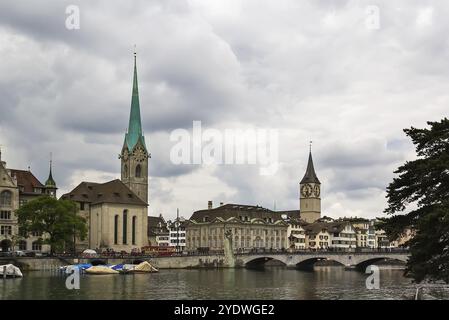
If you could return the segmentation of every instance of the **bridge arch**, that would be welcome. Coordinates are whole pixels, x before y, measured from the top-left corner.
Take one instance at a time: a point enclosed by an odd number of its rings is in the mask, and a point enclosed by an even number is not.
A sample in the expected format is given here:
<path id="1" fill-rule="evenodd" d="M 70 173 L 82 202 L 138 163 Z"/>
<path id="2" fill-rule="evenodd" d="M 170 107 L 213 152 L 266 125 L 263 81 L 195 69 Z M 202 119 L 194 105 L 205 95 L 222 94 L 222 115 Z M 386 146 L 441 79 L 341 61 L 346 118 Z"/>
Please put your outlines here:
<path id="1" fill-rule="evenodd" d="M 248 268 L 260 268 L 264 267 L 266 263 L 270 261 L 274 261 L 279 262 L 286 266 L 287 264 L 282 257 L 264 256 L 260 256 L 258 257 L 253 257 L 255 258 L 249 260 L 244 263 L 244 266 Z"/>
<path id="2" fill-rule="evenodd" d="M 107 264 L 107 260 L 101 259 L 90 259 L 90 264 L 91 262 L 92 266 L 105 265 Z"/>
<path id="3" fill-rule="evenodd" d="M 313 271 L 315 263 L 319 261 L 333 261 L 344 266 L 345 264 L 336 257 L 331 258 L 322 256 L 315 256 L 317 257 L 312 257 L 301 260 L 295 265 L 297 269 L 309 271 Z"/>
<path id="4" fill-rule="evenodd" d="M 395 261 L 400 261 L 404 263 L 408 262 L 407 261 L 407 258 L 402 256 L 378 256 L 380 257 L 376 257 L 362 260 L 355 264 L 356 269 L 363 271 L 370 265 L 374 264 L 377 262 L 386 260 Z"/>

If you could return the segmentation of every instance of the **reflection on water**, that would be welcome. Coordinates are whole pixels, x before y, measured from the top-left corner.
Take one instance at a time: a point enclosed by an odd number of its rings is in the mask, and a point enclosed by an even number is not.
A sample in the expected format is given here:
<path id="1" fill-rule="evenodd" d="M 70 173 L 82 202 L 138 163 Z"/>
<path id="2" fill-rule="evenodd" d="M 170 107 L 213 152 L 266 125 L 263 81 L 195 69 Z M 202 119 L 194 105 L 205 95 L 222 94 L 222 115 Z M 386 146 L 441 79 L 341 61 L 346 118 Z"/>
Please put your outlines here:
<path id="1" fill-rule="evenodd" d="M 404 278 L 402 270 L 380 270 L 380 290 L 366 290 L 365 281 L 368 275 L 355 271 L 348 271 L 341 267 L 330 266 L 328 267 L 316 267 L 314 272 L 308 272 L 280 267 L 270 267 L 263 270 L 235 269 L 187 270 L 162 270 L 158 273 L 148 274 L 122 275 L 81 275 L 80 290 L 68 290 L 65 286 L 65 277 L 51 272 L 38 271 L 25 273 L 24 278 L 0 280 L 0 299 L 148 299 L 152 300 L 161 299 L 409 299 L 413 297 L 415 288 L 410 279 Z"/>

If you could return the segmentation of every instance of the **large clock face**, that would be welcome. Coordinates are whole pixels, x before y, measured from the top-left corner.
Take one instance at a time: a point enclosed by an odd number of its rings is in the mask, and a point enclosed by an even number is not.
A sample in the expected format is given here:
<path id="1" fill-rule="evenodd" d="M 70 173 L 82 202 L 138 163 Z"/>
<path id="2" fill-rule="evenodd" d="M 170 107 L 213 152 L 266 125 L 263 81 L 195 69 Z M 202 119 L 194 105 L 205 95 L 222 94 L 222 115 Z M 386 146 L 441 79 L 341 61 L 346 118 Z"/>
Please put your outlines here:
<path id="1" fill-rule="evenodd" d="M 140 162 L 144 161 L 147 157 L 147 155 L 143 149 L 139 148 L 138 148 L 134 151 L 133 155 L 134 154 L 135 159 L 139 162 Z"/>
<path id="2" fill-rule="evenodd" d="M 320 197 L 320 189 L 319 185 L 315 185 L 313 188 L 313 192 L 315 197 Z"/>
<path id="3" fill-rule="evenodd" d="M 301 193 L 303 197 L 310 197 L 312 193 L 312 186 L 310 184 L 306 184 L 301 187 Z"/>

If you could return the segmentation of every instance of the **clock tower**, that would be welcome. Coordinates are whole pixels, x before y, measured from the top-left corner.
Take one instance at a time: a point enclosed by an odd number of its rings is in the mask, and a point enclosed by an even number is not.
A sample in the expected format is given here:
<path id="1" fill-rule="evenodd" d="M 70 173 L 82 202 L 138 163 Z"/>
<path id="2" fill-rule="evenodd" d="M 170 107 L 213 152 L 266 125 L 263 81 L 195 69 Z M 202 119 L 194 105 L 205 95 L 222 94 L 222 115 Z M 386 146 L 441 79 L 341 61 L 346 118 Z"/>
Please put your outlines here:
<path id="1" fill-rule="evenodd" d="M 310 149 L 306 172 L 303 178 L 300 183 L 300 215 L 302 219 L 309 223 L 313 223 L 314 222 L 321 217 L 321 184 L 315 172 L 313 163 L 311 150 Z"/>
<path id="2" fill-rule="evenodd" d="M 136 53 L 134 53 L 134 71 L 132 97 L 129 124 L 125 137 L 121 153 L 119 156 L 121 160 L 121 181 L 126 185 L 142 200 L 146 203 L 148 203 L 148 159 L 151 157 L 146 148 L 145 139 L 142 130 L 139 99 L 137 78 Z"/>

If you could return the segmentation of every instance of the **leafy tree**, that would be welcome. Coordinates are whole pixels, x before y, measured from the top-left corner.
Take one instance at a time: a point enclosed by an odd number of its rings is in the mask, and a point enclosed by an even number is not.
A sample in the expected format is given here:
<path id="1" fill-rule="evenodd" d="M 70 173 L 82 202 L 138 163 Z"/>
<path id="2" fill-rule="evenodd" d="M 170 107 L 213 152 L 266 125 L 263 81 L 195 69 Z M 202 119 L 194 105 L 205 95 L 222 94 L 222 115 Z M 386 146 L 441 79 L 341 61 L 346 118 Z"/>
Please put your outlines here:
<path id="1" fill-rule="evenodd" d="M 36 232 L 42 235 L 39 241 L 43 244 L 50 244 L 52 253 L 63 250 L 69 244 L 73 242 L 74 236 L 78 237 L 83 241 L 87 234 L 87 225 L 85 219 L 77 215 L 77 207 L 75 202 L 68 200 L 59 200 L 46 196 L 42 196 L 31 201 L 20 207 L 16 212 L 18 219 L 19 229 L 26 234 Z"/>
<path id="2" fill-rule="evenodd" d="M 445 118 L 438 122 L 427 122 L 430 128 L 420 129 L 412 127 L 403 131 L 411 138 L 416 149 L 417 159 L 405 163 L 394 172 L 398 175 L 387 188 L 388 207 L 384 211 L 392 217 L 382 219 L 381 226 L 389 236 L 390 240 L 394 240 L 403 235 L 407 228 L 413 231 L 414 236 L 409 242 L 411 257 L 407 264 L 406 274 L 410 275 L 418 282 L 425 280 L 443 280 L 449 284 L 449 142 L 449 119 Z"/>

